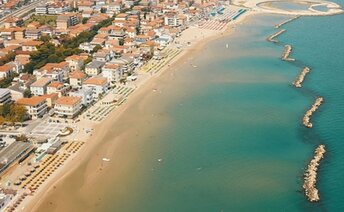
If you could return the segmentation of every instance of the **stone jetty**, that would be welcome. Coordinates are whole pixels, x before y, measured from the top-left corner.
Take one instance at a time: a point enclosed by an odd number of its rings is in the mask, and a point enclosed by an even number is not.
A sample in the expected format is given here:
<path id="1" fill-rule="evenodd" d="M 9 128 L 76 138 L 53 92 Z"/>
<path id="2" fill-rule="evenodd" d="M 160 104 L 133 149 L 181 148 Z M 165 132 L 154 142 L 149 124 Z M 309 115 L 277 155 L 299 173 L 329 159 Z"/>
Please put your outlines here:
<path id="1" fill-rule="evenodd" d="M 320 145 L 315 149 L 315 154 L 313 158 L 308 165 L 308 166 L 304 174 L 304 182 L 303 187 L 305 191 L 305 194 L 310 202 L 316 202 L 320 200 L 319 193 L 318 189 L 316 188 L 317 176 L 317 172 L 320 161 L 322 160 L 326 151 L 325 152 L 325 147 L 324 145 Z"/>
<path id="2" fill-rule="evenodd" d="M 282 56 L 282 60 L 287 61 L 296 61 L 294 60 L 296 59 L 292 58 L 289 57 L 292 51 L 292 46 L 290 45 L 285 45 L 284 47 L 284 51 Z"/>
<path id="3" fill-rule="evenodd" d="M 304 80 L 306 75 L 310 72 L 310 68 L 309 67 L 305 67 L 301 72 L 297 79 L 293 82 L 293 85 L 298 88 L 302 87 L 302 83 Z"/>
<path id="4" fill-rule="evenodd" d="M 267 40 L 274 43 L 278 43 L 279 41 L 274 39 L 286 31 L 285 29 L 281 29 L 281 30 L 273 34 L 267 38 Z"/>
<path id="5" fill-rule="evenodd" d="M 288 19 L 284 21 L 279 24 L 275 25 L 276 30 L 277 29 L 286 24 L 290 22 L 299 18 L 301 16 L 295 16 L 295 17 Z"/>
<path id="6" fill-rule="evenodd" d="M 303 118 L 303 125 L 309 128 L 312 128 L 313 125 L 312 124 L 310 121 L 311 117 L 313 114 L 320 106 L 323 102 L 324 101 L 323 97 L 318 97 L 320 98 L 317 98 L 315 102 L 312 106 L 311 109 L 308 110 L 305 114 Z"/>

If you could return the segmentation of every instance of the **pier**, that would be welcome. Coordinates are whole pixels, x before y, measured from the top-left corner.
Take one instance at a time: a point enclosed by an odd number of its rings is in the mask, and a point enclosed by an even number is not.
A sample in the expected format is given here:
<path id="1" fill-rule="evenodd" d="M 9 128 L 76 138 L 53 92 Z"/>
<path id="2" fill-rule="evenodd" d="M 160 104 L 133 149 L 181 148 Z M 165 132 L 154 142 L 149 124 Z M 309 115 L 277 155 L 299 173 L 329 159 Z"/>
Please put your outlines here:
<path id="1" fill-rule="evenodd" d="M 315 102 L 312 106 L 311 109 L 308 110 L 305 114 L 303 118 L 303 125 L 309 128 L 312 128 L 313 125 L 312 124 L 310 121 L 311 117 L 313 114 L 320 106 L 323 102 L 324 101 L 323 97 L 318 97 L 320 98 L 317 98 Z"/>
<path id="2" fill-rule="evenodd" d="M 323 159 L 325 152 L 325 147 L 324 145 L 320 145 L 315 149 L 315 154 L 313 158 L 308 165 L 308 166 L 304 174 L 304 182 L 303 187 L 305 191 L 305 194 L 310 202 L 316 202 L 320 200 L 319 193 L 318 189 L 316 188 L 317 176 L 317 172 L 320 161 Z"/>
<path id="3" fill-rule="evenodd" d="M 292 51 L 292 46 L 290 45 L 285 45 L 284 47 L 284 51 L 282 56 L 282 60 L 287 61 L 296 61 L 294 60 L 296 59 L 292 58 L 289 57 Z"/>
<path id="4" fill-rule="evenodd" d="M 305 67 L 301 72 L 297 79 L 293 82 L 293 85 L 297 88 L 298 88 L 302 87 L 302 83 L 304 80 L 306 75 L 310 72 L 310 68 L 309 67 Z"/>
<path id="5" fill-rule="evenodd" d="M 273 34 L 267 38 L 267 40 L 274 43 L 278 43 L 279 41 L 274 39 L 277 37 L 286 31 L 287 30 L 283 29 Z"/>
<path id="6" fill-rule="evenodd" d="M 274 27 L 277 29 L 286 24 L 290 22 L 299 18 L 301 16 L 295 16 L 295 17 L 288 19 L 284 21 L 279 24 L 278 24 Z"/>

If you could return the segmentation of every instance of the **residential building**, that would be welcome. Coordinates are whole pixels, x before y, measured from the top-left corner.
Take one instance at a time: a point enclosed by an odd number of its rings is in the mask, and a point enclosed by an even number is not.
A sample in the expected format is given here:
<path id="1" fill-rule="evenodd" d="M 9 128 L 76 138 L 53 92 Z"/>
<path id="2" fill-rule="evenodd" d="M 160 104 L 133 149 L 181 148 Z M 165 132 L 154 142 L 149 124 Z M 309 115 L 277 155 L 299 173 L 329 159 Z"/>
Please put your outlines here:
<path id="1" fill-rule="evenodd" d="M 44 97 L 34 96 L 35 97 L 28 98 L 24 98 L 17 100 L 17 104 L 25 106 L 27 110 L 27 112 L 31 119 L 35 119 L 43 117 L 43 115 L 47 113 L 48 109 L 48 107 L 46 101 Z"/>
<path id="2" fill-rule="evenodd" d="M 3 24 L 5 28 L 18 27 L 19 27 L 23 26 L 24 22 L 22 18 L 13 17 L 12 15 L 12 17 L 8 17 L 4 22 Z"/>
<path id="3" fill-rule="evenodd" d="M 88 58 L 84 56 L 74 55 L 73 55 L 68 57 L 65 60 L 68 64 L 71 71 L 79 70 L 83 67 L 84 63 L 84 60 Z"/>
<path id="4" fill-rule="evenodd" d="M 113 59 L 111 62 L 111 63 L 121 65 L 122 67 L 123 72 L 126 73 L 132 73 L 135 68 L 135 66 L 134 59 L 130 57 L 124 56 L 122 57 L 117 59 Z"/>
<path id="5" fill-rule="evenodd" d="M 94 76 L 96 77 L 92 77 L 84 81 L 83 86 L 85 88 L 91 88 L 93 92 L 93 96 L 95 100 L 99 99 L 100 96 L 103 95 L 109 90 L 110 86 L 109 82 L 108 82 L 107 78 L 99 76 Z"/>
<path id="6" fill-rule="evenodd" d="M 110 26 L 112 27 L 107 27 L 110 29 L 109 38 L 110 39 L 123 40 L 125 38 L 126 34 L 123 27 L 117 26 Z"/>
<path id="7" fill-rule="evenodd" d="M 101 50 L 93 54 L 93 56 L 94 60 L 102 62 L 106 62 L 110 61 L 111 57 L 111 55 L 110 51 L 109 51 L 105 49 L 104 49 L 102 50 Z"/>
<path id="8" fill-rule="evenodd" d="M 49 85 L 52 80 L 51 78 L 43 77 L 37 80 L 37 81 L 30 85 L 30 90 L 32 94 L 36 96 L 40 96 L 46 94 L 47 90 L 47 86 Z"/>
<path id="9" fill-rule="evenodd" d="M 64 84 L 60 82 L 56 81 L 52 82 L 47 86 L 47 94 L 57 93 L 59 97 L 60 97 L 66 94 L 68 89 L 68 88 L 69 87 Z"/>
<path id="10" fill-rule="evenodd" d="M 58 93 L 49 93 L 51 94 L 46 94 L 41 97 L 45 98 L 47 105 L 49 108 L 53 108 L 57 99 L 59 98 Z"/>
<path id="11" fill-rule="evenodd" d="M 77 15 L 73 14 L 63 14 L 58 16 L 56 21 L 57 29 L 68 29 L 70 26 L 74 26 L 78 24 L 79 22 L 79 17 Z"/>
<path id="12" fill-rule="evenodd" d="M 25 38 L 28 39 L 36 40 L 40 38 L 41 36 L 41 30 L 39 29 L 31 28 L 27 28 L 25 31 Z"/>
<path id="13" fill-rule="evenodd" d="M 95 46 L 96 45 L 92 45 L 88 42 L 84 42 L 86 43 L 82 43 L 79 45 L 79 49 L 80 49 L 86 52 L 90 52 L 93 51 L 93 50 Z"/>
<path id="14" fill-rule="evenodd" d="M 102 69 L 102 76 L 106 78 L 107 78 L 108 81 L 112 83 L 119 82 L 119 81 L 123 75 L 123 71 L 120 64 L 116 64 L 108 63 L 107 64 L 106 63 Z"/>
<path id="15" fill-rule="evenodd" d="M 76 71 L 71 72 L 69 75 L 69 84 L 72 86 L 79 87 L 77 86 L 82 86 L 83 81 L 86 79 L 87 75 L 81 71 L 76 70 Z"/>
<path id="16" fill-rule="evenodd" d="M 6 89 L 0 88 L 0 105 L 7 104 L 11 103 L 12 99 L 10 90 L 8 89 Z"/>
<path id="17" fill-rule="evenodd" d="M 38 77 L 39 76 L 44 76 L 49 77 L 53 80 L 62 82 L 68 78 L 69 67 L 67 62 L 63 62 L 59 63 L 48 63 L 37 71 L 34 71 L 34 75 Z"/>
<path id="18" fill-rule="evenodd" d="M 178 16 L 177 13 L 173 12 L 167 12 L 169 13 L 165 13 L 164 16 L 164 24 L 170 26 L 175 27 L 179 26 L 178 20 Z"/>
<path id="19" fill-rule="evenodd" d="M 22 49 L 23 51 L 27 51 L 31 52 L 33 51 L 37 51 L 37 47 L 42 45 L 44 43 L 41 41 L 35 41 L 29 40 L 31 41 L 27 41 L 22 44 Z"/>
<path id="20" fill-rule="evenodd" d="M 47 5 L 38 5 L 35 9 L 35 13 L 38 15 L 43 15 L 47 14 L 48 8 L 47 10 Z"/>
<path id="21" fill-rule="evenodd" d="M 74 92 L 70 92 L 68 96 L 81 97 L 81 104 L 85 106 L 86 106 L 92 103 L 94 98 L 93 97 L 93 90 L 94 89 L 85 87 L 83 88 L 82 88 Z"/>
<path id="22" fill-rule="evenodd" d="M 81 104 L 81 97 L 65 96 L 63 96 L 56 100 L 54 108 L 55 109 L 55 113 L 60 117 L 73 118 L 78 115 L 81 110 L 82 105 Z"/>
<path id="23" fill-rule="evenodd" d="M 8 64 L 4 64 L 6 65 L 0 66 L 0 79 L 4 79 L 9 77 L 13 75 L 12 74 L 14 70 L 14 69 L 13 65 Z"/>
<path id="24" fill-rule="evenodd" d="M 86 65 L 85 69 L 85 73 L 90 76 L 94 76 L 98 75 L 101 71 L 101 69 L 105 64 L 105 62 L 97 61 L 94 61 L 90 62 L 90 63 Z"/>

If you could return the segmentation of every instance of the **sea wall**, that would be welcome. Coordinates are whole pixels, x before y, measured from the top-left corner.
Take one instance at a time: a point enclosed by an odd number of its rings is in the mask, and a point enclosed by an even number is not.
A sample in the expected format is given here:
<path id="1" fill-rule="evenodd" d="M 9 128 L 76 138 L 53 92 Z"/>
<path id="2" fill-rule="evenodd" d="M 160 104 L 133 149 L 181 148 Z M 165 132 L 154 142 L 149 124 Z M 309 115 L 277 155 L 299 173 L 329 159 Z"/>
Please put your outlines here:
<path id="1" fill-rule="evenodd" d="M 324 101 L 323 97 L 318 97 L 320 98 L 317 98 L 315 102 L 312 106 L 305 114 L 303 118 L 303 125 L 309 128 L 312 128 L 313 124 L 310 121 L 311 117 L 313 114 L 320 106 L 323 102 Z"/>
<path id="2" fill-rule="evenodd" d="M 286 24 L 290 22 L 299 18 L 301 16 L 295 16 L 295 17 L 288 19 L 284 21 L 279 24 L 275 25 L 276 30 L 277 29 Z"/>
<path id="3" fill-rule="evenodd" d="M 289 57 L 292 51 L 292 46 L 290 45 L 285 45 L 284 47 L 284 51 L 282 55 L 282 60 L 287 61 L 295 61 L 295 59 Z"/>
<path id="4" fill-rule="evenodd" d="M 305 191 L 305 194 L 310 202 L 315 202 L 320 200 L 319 193 L 318 189 L 316 188 L 317 176 L 317 172 L 320 161 L 322 160 L 326 151 L 325 149 L 325 145 L 320 145 L 315 149 L 315 154 L 313 158 L 308 165 L 308 166 L 304 174 L 304 182 L 303 187 Z"/>
<path id="5" fill-rule="evenodd" d="M 281 30 L 273 34 L 267 38 L 267 40 L 274 43 L 278 43 L 279 41 L 274 39 L 286 31 L 285 29 L 281 29 Z"/>
<path id="6" fill-rule="evenodd" d="M 309 67 L 305 67 L 301 72 L 297 78 L 293 83 L 294 86 L 298 88 L 302 87 L 302 83 L 304 80 L 306 75 L 310 72 L 310 68 Z"/>

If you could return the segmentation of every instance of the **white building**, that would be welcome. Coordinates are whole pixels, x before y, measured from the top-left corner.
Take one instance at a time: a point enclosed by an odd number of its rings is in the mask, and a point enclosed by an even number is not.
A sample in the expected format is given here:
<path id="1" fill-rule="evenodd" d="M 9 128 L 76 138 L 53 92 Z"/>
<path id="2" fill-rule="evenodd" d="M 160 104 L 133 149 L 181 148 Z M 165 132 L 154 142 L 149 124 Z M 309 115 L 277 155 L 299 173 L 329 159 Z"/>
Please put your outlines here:
<path id="1" fill-rule="evenodd" d="M 11 94 L 10 90 L 8 89 L 0 88 L 0 105 L 7 104 L 8 104 L 12 101 Z"/>
<path id="2" fill-rule="evenodd" d="M 82 86 L 83 81 L 87 78 L 86 74 L 81 71 L 76 70 L 76 71 L 71 72 L 69 75 L 69 84 L 74 87 Z"/>
<path id="3" fill-rule="evenodd" d="M 52 80 L 50 78 L 43 77 L 37 80 L 37 81 L 30 85 L 30 90 L 32 94 L 36 96 L 40 96 L 46 94 L 47 90 L 48 83 L 49 85 Z"/>
<path id="4" fill-rule="evenodd" d="M 46 15 L 48 10 L 46 5 L 40 5 L 35 8 L 35 13 L 38 14 L 43 14 L 44 15 L 45 13 Z"/>
<path id="5" fill-rule="evenodd" d="M 74 117 L 78 115 L 81 109 L 81 97 L 65 96 L 63 96 L 56 100 L 54 108 L 55 109 L 55 113 L 60 117 L 74 118 Z"/>
<path id="6" fill-rule="evenodd" d="M 66 94 L 67 91 L 70 86 L 68 84 L 66 85 L 63 83 L 56 81 L 52 82 L 47 86 L 47 94 L 57 93 L 59 97 L 60 97 Z"/>
<path id="7" fill-rule="evenodd" d="M 123 75 L 123 71 L 120 64 L 115 64 L 107 63 L 102 69 L 102 76 L 108 79 L 108 81 L 112 83 L 119 82 L 120 79 Z"/>
<path id="8" fill-rule="evenodd" d="M 87 88 L 91 88 L 93 92 L 93 96 L 95 100 L 99 99 L 100 96 L 105 94 L 109 89 L 110 88 L 110 84 L 107 79 L 108 78 L 97 76 L 88 79 L 84 81 L 83 86 L 83 87 Z"/>
<path id="9" fill-rule="evenodd" d="M 78 70 L 79 70 L 83 67 L 84 63 L 84 60 L 85 58 L 81 56 L 77 55 L 74 55 L 67 57 L 65 60 L 68 64 L 71 71 Z"/>
<path id="10" fill-rule="evenodd" d="M 90 62 L 90 63 L 86 65 L 85 69 L 85 73 L 90 76 L 94 76 L 98 75 L 101 71 L 101 69 L 105 64 L 105 62 L 97 61 L 94 61 Z"/>
<path id="11" fill-rule="evenodd" d="M 90 52 L 93 51 L 93 50 L 95 46 L 96 45 L 92 45 L 88 42 L 84 42 L 86 43 L 82 43 L 79 45 L 79 49 L 80 49 L 86 52 Z"/>
<path id="12" fill-rule="evenodd" d="M 93 97 L 93 92 L 92 88 L 88 88 L 84 87 L 84 88 L 77 90 L 79 91 L 71 92 L 70 91 L 69 96 L 78 97 L 82 98 L 81 99 L 81 104 L 85 106 L 86 106 L 92 103 L 94 98 Z"/>
<path id="13" fill-rule="evenodd" d="M 44 114 L 47 113 L 48 107 L 46 101 L 44 97 L 34 96 L 35 97 L 28 98 L 24 98 L 17 100 L 17 104 L 25 106 L 27 110 L 27 112 L 32 119 L 35 119 L 43 117 Z"/>

